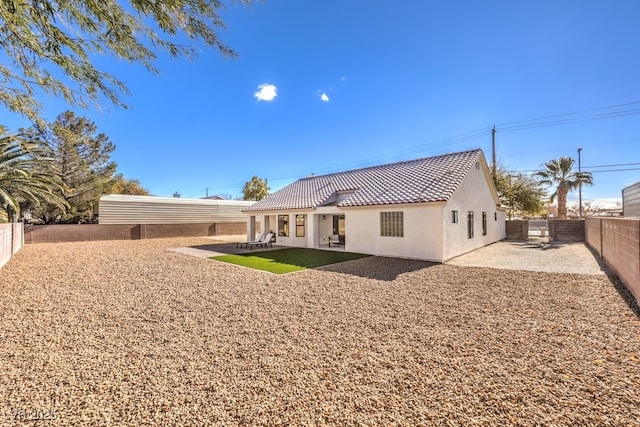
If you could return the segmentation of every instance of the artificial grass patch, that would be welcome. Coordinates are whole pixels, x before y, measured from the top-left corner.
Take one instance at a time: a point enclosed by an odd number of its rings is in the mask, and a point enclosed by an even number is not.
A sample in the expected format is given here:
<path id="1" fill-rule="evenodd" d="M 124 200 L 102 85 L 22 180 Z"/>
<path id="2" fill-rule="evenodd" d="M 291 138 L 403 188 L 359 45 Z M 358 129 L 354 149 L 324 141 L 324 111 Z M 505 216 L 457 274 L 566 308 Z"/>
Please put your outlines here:
<path id="1" fill-rule="evenodd" d="M 252 268 L 271 272 L 277 274 L 282 274 L 336 263 L 370 256 L 369 255 L 346 252 L 340 252 L 303 248 L 289 248 L 270 251 L 259 252 L 248 254 L 226 255 L 211 257 L 212 259 Z"/>

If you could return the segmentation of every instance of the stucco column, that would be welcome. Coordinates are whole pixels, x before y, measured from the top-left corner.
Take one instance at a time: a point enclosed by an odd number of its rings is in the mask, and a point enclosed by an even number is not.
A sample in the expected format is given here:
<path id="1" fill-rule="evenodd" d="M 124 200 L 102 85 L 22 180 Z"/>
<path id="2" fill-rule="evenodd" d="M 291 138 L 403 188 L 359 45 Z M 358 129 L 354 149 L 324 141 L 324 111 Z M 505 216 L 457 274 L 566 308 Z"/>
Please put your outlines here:
<path id="1" fill-rule="evenodd" d="M 262 231 L 263 233 L 267 233 L 271 231 L 270 218 L 270 216 L 268 215 L 264 215 L 263 220 L 263 227 Z"/>
<path id="2" fill-rule="evenodd" d="M 317 246 L 318 232 L 318 215 L 312 214 L 314 213 L 310 213 L 306 215 L 308 224 L 306 225 L 307 245 L 308 248 L 314 248 Z"/>
<path id="3" fill-rule="evenodd" d="M 247 229 L 247 241 L 251 241 L 255 239 L 256 229 L 256 217 L 252 215 L 253 216 L 249 216 L 248 220 Z"/>

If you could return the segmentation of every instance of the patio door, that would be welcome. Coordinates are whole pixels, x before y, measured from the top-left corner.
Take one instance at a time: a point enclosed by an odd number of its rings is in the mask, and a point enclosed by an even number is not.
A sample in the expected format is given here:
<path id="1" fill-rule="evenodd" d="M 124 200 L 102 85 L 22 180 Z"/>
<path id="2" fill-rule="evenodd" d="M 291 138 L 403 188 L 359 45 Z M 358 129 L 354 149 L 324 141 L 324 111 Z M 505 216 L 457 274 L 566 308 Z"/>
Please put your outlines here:
<path id="1" fill-rule="evenodd" d="M 345 236 L 345 215 L 333 215 L 333 233 L 334 235 Z"/>

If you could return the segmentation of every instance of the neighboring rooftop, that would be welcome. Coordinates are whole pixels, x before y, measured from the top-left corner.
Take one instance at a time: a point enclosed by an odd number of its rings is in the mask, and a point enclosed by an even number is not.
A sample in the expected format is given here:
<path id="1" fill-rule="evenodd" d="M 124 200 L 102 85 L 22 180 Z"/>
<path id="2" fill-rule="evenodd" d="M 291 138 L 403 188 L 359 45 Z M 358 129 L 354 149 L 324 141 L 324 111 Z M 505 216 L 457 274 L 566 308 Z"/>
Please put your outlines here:
<path id="1" fill-rule="evenodd" d="M 456 191 L 466 175 L 476 163 L 481 160 L 486 164 L 482 150 L 477 149 L 467 151 L 436 156 L 329 174 L 304 178 L 289 185 L 248 207 L 245 211 L 260 211 L 290 209 L 310 209 L 322 206 L 334 205 L 343 207 L 448 201 Z"/>

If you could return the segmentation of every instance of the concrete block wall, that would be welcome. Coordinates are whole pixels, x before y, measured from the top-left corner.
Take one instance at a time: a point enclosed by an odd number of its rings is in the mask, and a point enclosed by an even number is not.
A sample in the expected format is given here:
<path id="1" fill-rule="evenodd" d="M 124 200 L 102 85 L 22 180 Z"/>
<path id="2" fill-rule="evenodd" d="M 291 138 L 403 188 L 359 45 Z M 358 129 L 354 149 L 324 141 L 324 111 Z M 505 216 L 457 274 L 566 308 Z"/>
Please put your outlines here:
<path id="1" fill-rule="evenodd" d="M 127 225 L 109 225 L 105 226 L 96 224 L 58 224 L 54 225 L 33 225 L 25 227 L 25 243 L 29 244 L 34 243 L 53 243 L 64 242 L 87 241 L 110 240 L 128 240 L 140 238 L 140 226 L 131 224 Z"/>
<path id="2" fill-rule="evenodd" d="M 233 222 L 215 223 L 215 234 L 213 234 L 217 236 L 230 235 L 247 235 L 247 221 L 243 222 Z M 260 224 L 256 224 L 257 231 L 260 231 Z"/>
<path id="3" fill-rule="evenodd" d="M 598 256 L 602 257 L 602 223 L 601 218 L 587 218 L 585 221 L 585 241 L 589 247 L 598 254 Z"/>
<path id="4" fill-rule="evenodd" d="M 506 239 L 511 240 L 528 240 L 528 227 L 529 225 L 528 220 L 507 220 L 506 223 Z"/>
<path id="5" fill-rule="evenodd" d="M 549 236 L 552 241 L 567 242 L 585 242 L 585 224 L 583 220 L 571 220 L 551 219 L 549 222 Z"/>
<path id="6" fill-rule="evenodd" d="M 23 223 L 4 223 L 0 225 L 0 268 L 8 262 L 22 247 L 24 243 L 23 227 Z"/>
<path id="7" fill-rule="evenodd" d="M 580 242 L 585 241 L 585 223 L 581 220 L 571 220 L 549 219 L 549 228 L 548 233 L 550 241 L 571 242 Z M 506 238 L 509 240 L 519 240 L 523 241 L 528 239 L 529 227 L 529 220 L 510 220 L 506 222 Z"/>
<path id="8" fill-rule="evenodd" d="M 618 277 L 631 292 L 640 305 L 640 219 L 626 218 L 587 218 L 587 244 L 596 251 L 607 265 Z"/>
<path id="9" fill-rule="evenodd" d="M 0 224 L 0 267 L 7 263 L 12 256 L 13 252 L 12 235 L 13 231 L 12 224 Z"/>
<path id="10" fill-rule="evenodd" d="M 32 225 L 25 228 L 24 243 L 49 243 L 83 241 L 152 239 L 157 238 L 211 236 L 222 235 L 246 235 L 246 222 L 230 223 L 182 224 L 115 224 L 111 225 L 99 224 Z"/>

